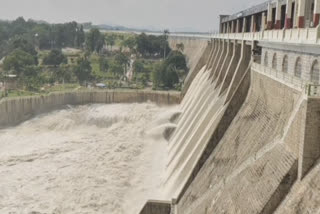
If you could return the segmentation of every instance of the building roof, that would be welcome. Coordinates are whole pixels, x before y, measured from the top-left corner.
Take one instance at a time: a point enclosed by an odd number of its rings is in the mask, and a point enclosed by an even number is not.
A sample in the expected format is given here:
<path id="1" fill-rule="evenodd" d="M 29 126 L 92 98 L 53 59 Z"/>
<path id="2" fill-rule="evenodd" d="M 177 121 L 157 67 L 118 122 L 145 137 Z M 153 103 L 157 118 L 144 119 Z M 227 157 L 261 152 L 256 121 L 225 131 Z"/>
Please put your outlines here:
<path id="1" fill-rule="evenodd" d="M 262 12 L 268 10 L 268 4 L 274 2 L 274 0 L 269 0 L 265 2 L 254 6 L 247 9 L 234 14 L 226 17 L 222 18 L 222 23 L 231 21 L 240 18 L 248 16 Z"/>

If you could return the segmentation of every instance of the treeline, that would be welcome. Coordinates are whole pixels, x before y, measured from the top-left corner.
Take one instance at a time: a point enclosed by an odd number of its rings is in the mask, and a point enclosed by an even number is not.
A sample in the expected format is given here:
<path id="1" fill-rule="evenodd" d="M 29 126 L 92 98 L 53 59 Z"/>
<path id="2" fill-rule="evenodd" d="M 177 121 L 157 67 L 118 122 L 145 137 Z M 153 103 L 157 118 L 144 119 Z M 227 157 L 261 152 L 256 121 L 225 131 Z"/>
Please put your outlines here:
<path id="1" fill-rule="evenodd" d="M 171 51 L 168 41 L 168 32 L 166 32 L 162 35 L 158 36 L 151 35 L 147 35 L 143 33 L 136 37 L 136 49 L 138 53 L 145 57 L 147 56 L 151 57 L 162 56 L 165 58 Z"/>
<path id="2" fill-rule="evenodd" d="M 133 34 L 103 33 L 96 29 L 91 29 L 89 32 L 85 33 L 82 26 L 75 22 L 60 24 L 55 24 L 41 23 L 30 20 L 26 21 L 22 18 L 19 18 L 14 21 L 0 21 L 0 59 L 5 56 L 3 63 L 0 68 L 4 71 L 0 73 L 0 80 L 4 82 L 9 75 L 16 75 L 16 79 L 18 83 L 18 87 L 29 90 L 38 91 L 45 85 L 57 83 L 73 83 L 78 82 L 82 85 L 93 84 L 99 82 L 114 84 L 123 86 L 138 85 L 142 87 L 149 87 L 152 85 L 154 89 L 180 89 L 182 82 L 188 71 L 185 56 L 182 54 L 183 50 L 183 43 L 174 52 L 169 46 L 168 39 L 169 31 L 164 31 L 162 35 Z M 77 48 L 71 50 L 71 52 L 61 50 L 66 47 Z"/>
<path id="3" fill-rule="evenodd" d="M 66 47 L 74 47 L 81 48 L 85 41 L 85 33 L 82 26 L 75 22 L 73 22 L 62 24 L 56 24 L 38 23 L 34 21 L 30 20 L 26 21 L 21 17 L 13 21 L 0 21 L 0 58 L 10 53 L 12 45 L 17 39 L 23 40 L 35 47 L 42 49 L 54 49 Z"/>
<path id="4" fill-rule="evenodd" d="M 87 36 L 86 45 L 88 51 L 100 54 L 100 70 L 104 72 L 110 72 L 115 75 L 125 76 L 126 73 L 130 64 L 130 60 L 129 56 L 133 54 L 138 58 L 134 61 L 133 66 L 134 80 L 140 82 L 143 86 L 147 85 L 148 81 L 152 81 L 154 89 L 181 89 L 181 85 L 188 72 L 185 55 L 183 55 L 184 45 L 181 43 L 176 45 L 176 50 L 171 50 L 168 41 L 168 31 L 164 31 L 163 35 L 148 35 L 144 33 L 137 35 L 125 36 L 120 34 L 110 33 L 105 35 L 100 33 L 98 29 L 91 29 Z M 113 57 L 105 58 L 102 49 L 103 45 L 109 47 L 111 52 L 114 45 L 118 45 L 120 49 L 119 51 L 115 51 Z"/>
<path id="5" fill-rule="evenodd" d="M 91 29 L 86 38 L 86 47 L 88 51 L 93 52 L 101 53 L 103 46 L 110 47 L 111 52 L 113 46 L 120 40 L 119 45 L 121 49 L 126 47 L 131 53 L 138 54 L 143 57 L 158 58 L 166 58 L 171 51 L 168 41 L 168 36 L 169 32 L 164 32 L 164 34 L 158 36 L 152 35 L 148 35 L 144 33 L 137 35 L 136 34 L 125 38 L 124 36 L 120 34 L 110 33 L 105 35 L 101 33 L 98 29 Z"/>

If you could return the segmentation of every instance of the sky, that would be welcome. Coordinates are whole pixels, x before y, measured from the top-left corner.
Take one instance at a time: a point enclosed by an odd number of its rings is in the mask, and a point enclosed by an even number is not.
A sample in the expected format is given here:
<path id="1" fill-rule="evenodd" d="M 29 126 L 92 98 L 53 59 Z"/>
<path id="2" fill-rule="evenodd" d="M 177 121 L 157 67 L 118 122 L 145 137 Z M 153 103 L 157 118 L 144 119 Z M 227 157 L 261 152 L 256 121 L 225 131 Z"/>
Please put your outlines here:
<path id="1" fill-rule="evenodd" d="M 85 22 L 91 22 L 95 24 L 107 24 L 141 28 L 170 29 L 170 31 L 181 31 L 185 30 L 196 31 L 205 31 L 203 32 L 213 31 L 218 29 L 219 14 L 232 14 L 264 1 L 266 0 L 0 0 L 0 19 L 12 20 L 22 16 L 26 19 L 44 20 L 53 23 L 61 23 L 70 21 Z"/>

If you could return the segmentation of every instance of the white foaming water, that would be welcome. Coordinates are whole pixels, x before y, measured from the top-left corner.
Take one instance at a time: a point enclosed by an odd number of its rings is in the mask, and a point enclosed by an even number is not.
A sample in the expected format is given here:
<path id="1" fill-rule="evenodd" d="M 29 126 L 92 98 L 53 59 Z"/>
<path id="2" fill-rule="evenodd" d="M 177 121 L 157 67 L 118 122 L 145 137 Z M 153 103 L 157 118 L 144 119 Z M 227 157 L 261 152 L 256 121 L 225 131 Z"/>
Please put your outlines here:
<path id="1" fill-rule="evenodd" d="M 13 128 L 0 130 L 0 213 L 83 213 L 124 214 L 138 213 L 147 199 L 163 199 L 160 186 L 164 180 L 165 168 L 167 157 L 167 143 L 162 134 L 165 129 L 165 124 L 170 125 L 169 121 L 176 107 L 161 107 L 150 103 L 139 104 L 88 105 L 61 110 L 37 117 Z"/>

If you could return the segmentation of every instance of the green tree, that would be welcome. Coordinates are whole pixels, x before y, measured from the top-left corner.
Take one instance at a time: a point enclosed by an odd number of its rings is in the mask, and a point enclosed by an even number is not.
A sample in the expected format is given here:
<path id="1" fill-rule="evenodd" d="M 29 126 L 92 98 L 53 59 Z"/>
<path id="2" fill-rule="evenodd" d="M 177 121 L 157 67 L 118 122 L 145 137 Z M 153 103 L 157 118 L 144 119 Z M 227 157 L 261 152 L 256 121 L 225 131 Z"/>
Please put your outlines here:
<path id="1" fill-rule="evenodd" d="M 144 65 L 141 60 L 136 60 L 133 64 L 133 72 L 136 73 L 142 73 L 146 72 L 146 70 L 144 66 Z"/>
<path id="2" fill-rule="evenodd" d="M 99 60 L 100 71 L 107 72 L 109 68 L 109 63 L 108 59 L 104 57 L 100 57 Z"/>
<path id="3" fill-rule="evenodd" d="M 4 41 L 8 39 L 8 32 L 5 25 L 1 24 L 0 25 L 0 42 Z"/>
<path id="4" fill-rule="evenodd" d="M 185 51 L 184 50 L 184 45 L 181 41 L 181 43 L 176 44 L 176 49 L 181 52 Z"/>
<path id="5" fill-rule="evenodd" d="M 163 68 L 163 63 L 156 63 L 154 66 L 153 70 L 151 74 L 151 78 L 153 83 L 153 89 L 156 89 L 160 87 L 163 81 L 162 82 L 163 76 L 162 78 Z"/>
<path id="6" fill-rule="evenodd" d="M 144 55 L 148 54 L 149 50 L 149 46 L 151 45 L 149 41 L 148 36 L 144 33 L 140 34 L 137 38 L 137 42 L 136 40 L 137 46 L 137 50 L 142 56 L 146 56 Z"/>
<path id="7" fill-rule="evenodd" d="M 186 72 L 187 68 L 186 59 L 184 55 L 179 51 L 171 51 L 168 57 L 165 61 L 165 62 L 169 67 L 169 65 L 173 65 L 175 68 L 176 69 L 181 70 L 185 70 Z"/>
<path id="8" fill-rule="evenodd" d="M 28 30 L 28 26 L 26 21 L 25 21 L 23 17 L 18 17 L 17 19 L 12 22 L 10 31 L 12 32 L 10 33 L 17 35 L 21 35 L 25 34 Z"/>
<path id="9" fill-rule="evenodd" d="M 77 66 L 75 66 L 75 72 L 74 72 L 79 81 L 80 84 L 82 84 L 87 81 L 90 81 L 92 78 L 92 68 L 90 64 L 90 63 L 87 58 L 79 58 L 77 62 Z"/>
<path id="10" fill-rule="evenodd" d="M 55 49 L 53 51 L 52 49 L 48 55 L 44 57 L 43 62 L 44 65 L 51 65 L 56 67 L 60 65 L 61 64 L 66 64 L 67 62 L 67 57 L 63 54 L 61 50 Z"/>
<path id="11" fill-rule="evenodd" d="M 154 88 L 165 87 L 163 88 L 168 88 L 168 89 L 176 87 L 187 73 L 187 69 L 185 56 L 180 52 L 178 51 L 172 51 L 166 59 L 166 60 L 161 62 L 158 64 L 156 64 L 153 70 L 152 75 L 152 79 Z"/>
<path id="12" fill-rule="evenodd" d="M 84 30 L 82 24 L 78 30 L 77 30 L 76 45 L 76 46 L 81 48 L 82 47 L 84 42 L 85 42 L 85 35 Z"/>
<path id="13" fill-rule="evenodd" d="M 144 87 L 148 85 L 147 84 L 149 79 L 149 75 L 145 73 L 143 73 L 141 77 L 141 82 Z"/>
<path id="14" fill-rule="evenodd" d="M 33 56 L 36 56 L 37 54 L 37 52 L 34 47 L 30 42 L 23 38 L 19 37 L 16 37 L 12 39 L 10 43 L 10 50 L 12 51 L 18 49 L 20 49 L 28 53 Z"/>
<path id="15" fill-rule="evenodd" d="M 124 53 L 120 52 L 121 53 L 116 54 L 114 58 L 115 61 L 123 67 L 124 73 L 128 72 L 127 71 L 127 68 L 130 64 L 130 60 Z"/>
<path id="16" fill-rule="evenodd" d="M 72 79 L 73 75 L 72 71 L 73 67 L 69 65 L 62 65 L 56 69 L 55 70 L 54 76 L 55 80 L 56 80 L 63 83 L 68 82 L 70 82 Z"/>
<path id="17" fill-rule="evenodd" d="M 143 56 L 150 56 L 154 57 L 158 56 L 159 57 L 163 56 L 165 58 L 166 56 L 171 50 L 169 46 L 168 40 L 166 35 L 157 36 L 151 35 L 147 35 L 143 33 L 138 36 L 136 40 L 137 52 L 141 54 Z"/>
<path id="18" fill-rule="evenodd" d="M 27 90 L 34 91 L 39 91 L 40 87 L 42 86 L 44 82 L 42 76 L 40 75 L 41 71 L 40 67 L 36 66 L 26 66 L 24 71 L 24 75 L 19 78 L 20 81 L 24 86 Z"/>
<path id="19" fill-rule="evenodd" d="M 111 47 L 111 52 L 112 50 L 112 48 L 115 44 L 116 38 L 114 34 L 109 34 L 107 35 L 106 36 L 106 41 L 107 45 Z"/>
<path id="20" fill-rule="evenodd" d="M 6 57 L 3 63 L 3 67 L 5 71 L 11 71 L 18 75 L 23 75 L 23 74 L 25 71 L 26 66 L 36 65 L 36 62 L 34 57 L 30 54 L 20 49 L 16 49 L 10 54 Z"/>
<path id="21" fill-rule="evenodd" d="M 103 35 L 102 35 L 98 29 L 94 28 L 95 29 L 91 29 L 89 33 L 87 34 L 86 41 L 86 45 L 87 49 L 91 52 L 95 52 L 99 53 L 102 49 L 105 43 L 105 39 Z"/>
<path id="22" fill-rule="evenodd" d="M 179 78 L 176 68 L 172 63 L 171 65 L 170 65 L 166 68 L 164 77 L 163 82 L 165 86 L 169 88 L 173 88 L 174 85 L 178 83 L 179 83 Z"/>
<path id="23" fill-rule="evenodd" d="M 112 74 L 116 75 L 115 74 L 123 75 L 124 71 L 124 70 L 123 66 L 116 61 L 117 60 L 112 60 L 109 65 L 109 70 Z"/>
<path id="24" fill-rule="evenodd" d="M 166 59 L 168 43 L 168 38 L 170 33 L 168 29 L 166 29 L 165 31 L 164 29 L 163 36 L 162 46 L 164 50 L 163 55 L 164 53 L 164 59 Z"/>
<path id="25" fill-rule="evenodd" d="M 131 53 L 135 52 L 136 44 L 136 38 L 133 36 L 128 37 L 127 39 L 123 40 L 122 45 L 125 47 L 129 48 L 129 49 Z"/>
<path id="26" fill-rule="evenodd" d="M 49 49 L 50 47 L 50 40 L 49 33 L 50 27 L 49 25 L 41 24 L 42 25 L 37 25 L 33 27 L 32 31 L 30 32 L 33 42 L 34 46 L 36 46 L 40 49 Z"/>

